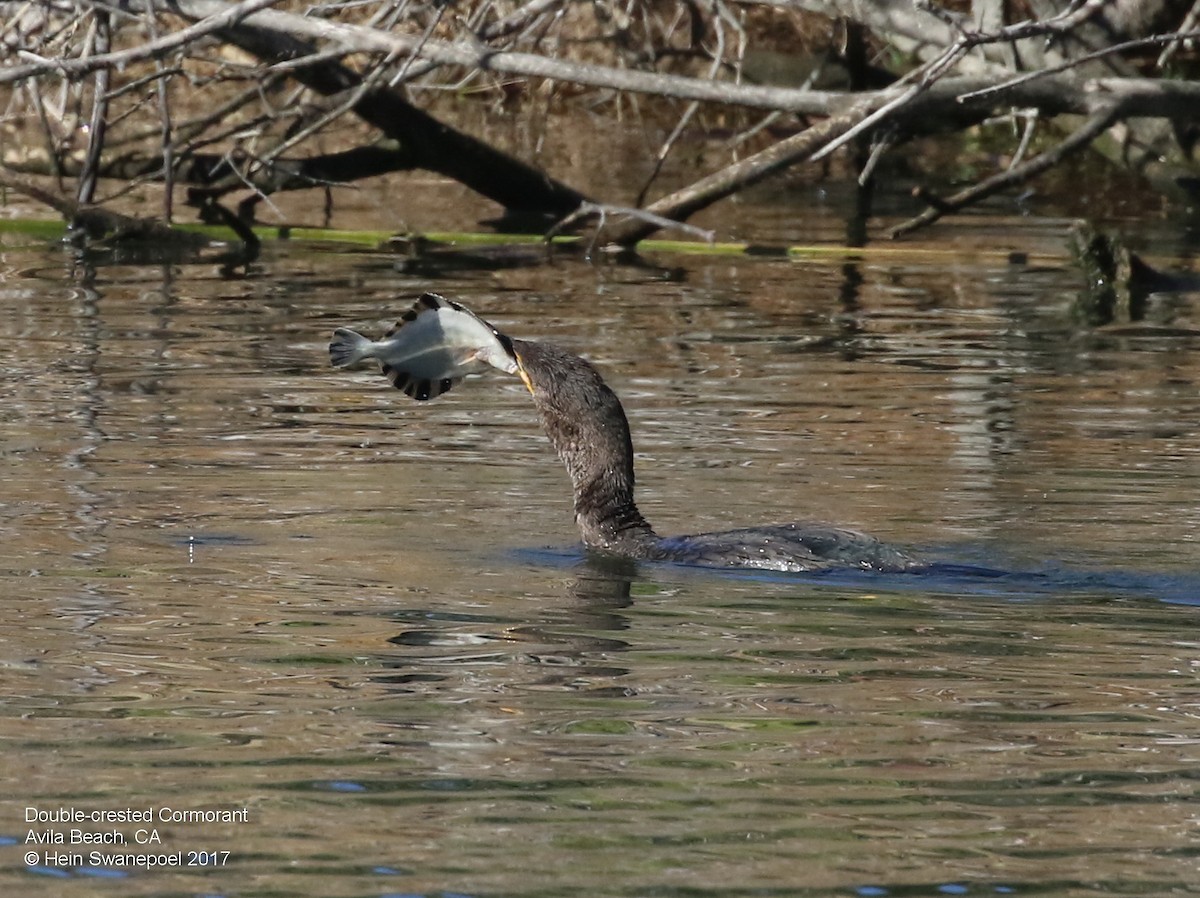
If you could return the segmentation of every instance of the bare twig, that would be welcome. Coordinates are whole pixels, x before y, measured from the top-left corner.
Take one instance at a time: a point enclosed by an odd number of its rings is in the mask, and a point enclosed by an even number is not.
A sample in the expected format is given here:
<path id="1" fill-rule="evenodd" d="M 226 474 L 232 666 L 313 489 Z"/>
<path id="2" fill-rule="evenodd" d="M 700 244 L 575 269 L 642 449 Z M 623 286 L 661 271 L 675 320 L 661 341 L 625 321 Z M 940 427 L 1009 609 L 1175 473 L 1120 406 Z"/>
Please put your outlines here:
<path id="1" fill-rule="evenodd" d="M 743 160 L 733 164 L 651 204 L 645 211 L 677 223 L 698 211 L 746 187 L 756 184 L 800 160 L 810 156 L 818 149 L 847 131 L 871 113 L 873 101 L 866 97 L 841 115 L 832 117 Z M 609 243 L 628 246 L 652 234 L 658 227 L 644 217 L 640 219 L 627 219 L 607 228 L 603 236 Z"/>
<path id="2" fill-rule="evenodd" d="M 1047 67 L 982 88 L 964 93 L 959 99 L 965 103 L 981 100 L 991 100 L 995 95 L 1010 91 L 1034 81 L 1061 73 L 1076 68 L 1084 63 L 1133 50 L 1141 49 L 1183 39 L 1193 39 L 1200 38 L 1200 30 L 1192 30 L 1125 41 L 1072 59 L 1059 65 Z"/>
<path id="3" fill-rule="evenodd" d="M 1018 146 L 1009 165 L 1010 169 L 1020 164 L 1024 158 L 1029 146 L 1036 131 L 1039 118 L 1036 110 L 1032 110 L 1024 116 L 1024 125 Z"/>
<path id="4" fill-rule="evenodd" d="M 635 205 L 641 207 L 650 188 L 661 172 L 663 166 L 674 145 L 701 106 L 698 101 L 691 101 L 684 111 L 672 132 L 665 140 L 657 153 L 655 166 L 643 185 L 636 198 Z M 717 49 L 713 56 L 713 62 L 709 71 L 709 78 L 714 79 L 719 72 L 723 61 L 724 51 L 724 27 L 717 27 Z"/>
<path id="5" fill-rule="evenodd" d="M 649 226 L 652 231 L 663 229 L 677 229 L 711 243 L 715 240 L 715 232 L 656 214 L 649 210 L 604 204 L 584 202 L 573 212 L 556 223 L 544 235 L 544 240 L 549 241 L 581 221 L 594 217 L 598 219 L 598 225 L 589 244 L 587 255 L 591 255 L 603 232 L 607 220 L 610 216 L 619 215 L 628 220 L 634 220 Z"/>
<path id="6" fill-rule="evenodd" d="M 190 26 L 139 46 L 78 59 L 58 58 L 38 58 L 31 64 L 0 69 L 0 84 L 24 81 L 45 74 L 57 73 L 67 76 L 78 76 L 102 69 L 124 66 L 136 61 L 157 58 L 171 51 L 235 24 L 256 12 L 275 4 L 281 0 L 243 0 L 232 7 L 222 3 L 224 8 Z"/>
<path id="7" fill-rule="evenodd" d="M 1015 185 L 1026 182 L 1048 170 L 1072 154 L 1085 148 L 1111 126 L 1118 116 L 1116 108 L 1111 106 L 1097 112 L 1078 129 L 1051 150 L 1037 156 L 1022 165 L 1011 168 L 947 198 L 936 199 L 928 196 L 923 197 L 932 204 L 925 212 L 892 229 L 889 233 L 892 238 L 897 238 L 927 225 L 948 214 Z"/>
<path id="8" fill-rule="evenodd" d="M 292 148 L 325 126 L 353 109 L 367 93 L 373 90 L 384 81 L 385 68 L 395 60 L 397 54 L 393 53 L 356 86 L 339 99 L 338 103 L 301 128 L 296 129 L 268 152 L 259 157 L 259 164 L 268 165 Z M 441 20 L 444 7 L 438 9 L 423 33 L 423 42 L 427 41 Z M 416 58 L 419 47 L 406 56 L 406 62 L 392 82 L 402 81 L 409 62 Z"/>
<path id="9" fill-rule="evenodd" d="M 1068 9 L 1058 16 L 1042 21 L 1027 21 L 990 32 L 967 31 L 955 18 L 946 20 L 961 33 L 959 39 L 939 56 L 909 75 L 907 79 L 915 82 L 905 93 L 885 104 L 849 131 L 828 144 L 813 156 L 811 161 L 818 161 L 832 153 L 909 103 L 947 73 L 955 64 L 973 48 L 982 44 L 1005 42 L 1046 34 L 1058 34 L 1066 32 L 1095 15 L 1105 6 L 1108 0 L 1088 0 L 1076 9 Z M 936 14 L 944 11 L 930 3 L 925 3 L 925 9 Z"/>
<path id="10" fill-rule="evenodd" d="M 160 143 L 164 184 L 163 199 L 163 220 L 168 226 L 172 222 L 173 214 L 174 172 L 175 166 L 172 130 L 172 119 L 169 100 L 168 81 L 170 75 L 162 59 L 155 59 L 155 83 L 159 108 L 160 130 Z M 150 15 L 145 17 L 147 33 L 152 41 L 158 38 L 156 16 Z"/>
<path id="11" fill-rule="evenodd" d="M 944 75 L 969 49 L 968 43 L 964 40 L 947 49 L 942 56 L 923 67 L 919 80 L 893 99 L 887 102 L 835 139 L 824 146 L 811 157 L 810 161 L 816 162 L 832 153 L 877 124 L 896 111 L 911 103 L 916 96 L 928 90 L 933 83 Z"/>
<path id="12" fill-rule="evenodd" d="M 1195 29 L 1200 18 L 1200 0 L 1196 0 L 1180 25 L 1177 32 L 1176 38 L 1166 45 L 1156 61 L 1156 68 L 1163 69 L 1181 46 L 1190 40 L 1183 35 Z"/>
<path id="13" fill-rule="evenodd" d="M 96 69 L 94 76 L 93 101 L 88 134 L 88 144 L 83 167 L 77 186 L 77 201 L 81 206 L 93 203 L 108 117 L 108 91 L 111 72 L 108 68 Z M 110 24 L 109 13 L 103 9 L 94 12 L 92 37 L 90 43 L 90 55 L 103 55 L 108 53 L 110 46 Z"/>

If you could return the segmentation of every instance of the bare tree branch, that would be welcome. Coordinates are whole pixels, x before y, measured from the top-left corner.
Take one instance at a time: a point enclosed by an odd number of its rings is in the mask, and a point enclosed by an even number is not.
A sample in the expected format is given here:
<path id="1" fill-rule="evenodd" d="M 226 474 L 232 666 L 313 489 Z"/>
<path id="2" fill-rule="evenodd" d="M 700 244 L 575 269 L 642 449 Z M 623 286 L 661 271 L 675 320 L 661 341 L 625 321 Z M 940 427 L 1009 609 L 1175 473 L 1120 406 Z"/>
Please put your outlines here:
<path id="1" fill-rule="evenodd" d="M 189 184 L 193 200 L 247 187 L 262 197 L 278 190 L 343 183 L 389 171 L 420 168 L 442 173 L 507 207 L 579 222 L 575 210 L 602 210 L 602 238 L 625 245 L 792 165 L 822 159 L 861 135 L 875 140 L 870 159 L 855 158 L 864 178 L 883 154 L 925 135 L 950 133 L 1016 110 L 1040 127 L 1056 116 L 1081 116 L 1086 121 L 1055 147 L 1021 163 L 1035 129 L 1013 134 L 1009 168 L 946 200 L 925 193 L 932 207 L 899 230 L 915 227 L 1044 171 L 1108 132 L 1107 146 L 1126 133 L 1123 161 L 1169 185 L 1184 182 L 1200 126 L 1200 81 L 1148 77 L 1150 48 L 1191 46 L 1200 1 L 1146 0 L 1141 5 L 1107 0 L 1025 0 L 1030 19 L 1009 22 L 1010 3 L 976 0 L 968 17 L 937 3 L 908 0 L 614 0 L 533 0 L 501 10 L 490 0 L 459 0 L 452 17 L 438 0 L 379 0 L 310 6 L 303 14 L 274 9 L 275 0 L 0 0 L 0 81 L 20 121 L 23 142 L 4 145 L 0 166 L 64 178 L 75 174 L 77 200 L 90 200 L 100 177 L 165 180 L 164 214 L 170 221 L 173 184 Z M 589 198 L 534 167 L 444 122 L 419 105 L 429 87 L 534 94 L 526 79 L 609 92 L 624 104 L 641 95 L 688 105 L 668 108 L 678 124 L 660 147 L 660 164 L 683 131 L 705 126 L 706 104 L 718 104 L 741 133 L 746 123 L 727 107 L 765 110 L 786 128 L 800 115 L 826 119 L 622 217 L 618 206 Z M 823 17 L 844 16 L 860 34 L 924 61 L 885 89 L 852 92 L 746 83 L 744 61 L 754 35 L 739 11 L 795 17 L 798 9 Z M 201 90 L 215 99 L 207 110 L 185 99 Z M 866 65 L 862 39 L 854 55 L 860 73 Z M 1177 67 L 1195 62 L 1180 53 Z"/>
<path id="2" fill-rule="evenodd" d="M 94 79 L 93 105 L 88 134 L 88 145 L 83 169 L 78 180 L 77 200 L 80 205 L 89 205 L 93 201 L 108 119 L 108 95 L 111 71 L 107 67 L 95 70 Z M 92 35 L 89 49 L 96 55 L 105 55 L 110 47 L 109 14 L 104 10 L 96 10 L 92 22 Z"/>
<path id="3" fill-rule="evenodd" d="M 737 163 L 731 165 L 647 206 L 645 211 L 660 219 L 683 221 L 696 212 L 740 190 L 758 183 L 811 155 L 827 143 L 848 131 L 872 113 L 872 100 L 864 99 L 842 115 L 832 117 Z M 629 246 L 647 237 L 660 227 L 655 220 L 642 217 L 607 226 L 601 237 L 606 243 Z"/>
<path id="4" fill-rule="evenodd" d="M 0 68 L 0 84 L 24 81 L 37 76 L 56 73 L 66 76 L 79 76 L 103 69 L 121 67 L 140 60 L 153 59 L 235 24 L 254 13 L 281 1 L 279 0 L 243 0 L 232 7 L 225 4 L 210 17 L 191 26 L 140 46 L 78 59 L 50 59 L 36 58 L 35 62 L 22 66 Z M 27 52 L 22 54 L 27 57 L 34 55 Z"/>
<path id="5" fill-rule="evenodd" d="M 1086 148 L 1110 127 L 1116 118 L 1115 108 L 1099 110 L 1078 129 L 1052 149 L 1022 164 L 1011 168 L 947 198 L 937 198 L 923 192 L 918 196 L 931 204 L 926 211 L 891 230 L 890 237 L 897 238 L 932 223 L 945 215 L 961 209 L 1010 187 L 1024 183 L 1052 168 L 1069 156 Z"/>

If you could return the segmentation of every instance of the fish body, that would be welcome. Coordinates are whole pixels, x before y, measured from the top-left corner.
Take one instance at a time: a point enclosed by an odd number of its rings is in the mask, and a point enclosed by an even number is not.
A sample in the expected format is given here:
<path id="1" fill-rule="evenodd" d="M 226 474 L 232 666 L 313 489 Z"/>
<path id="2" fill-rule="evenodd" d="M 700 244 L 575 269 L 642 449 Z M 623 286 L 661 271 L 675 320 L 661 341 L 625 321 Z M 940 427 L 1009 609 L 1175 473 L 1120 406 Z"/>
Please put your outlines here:
<path id="1" fill-rule="evenodd" d="M 336 328 L 329 349 L 331 362 L 334 367 L 347 367 L 367 359 L 375 359 L 394 386 L 413 398 L 422 401 L 433 399 L 449 390 L 467 375 L 491 367 L 511 374 L 519 371 L 510 339 L 462 305 L 435 294 L 425 293 L 381 340 L 375 341 L 347 328 Z"/>

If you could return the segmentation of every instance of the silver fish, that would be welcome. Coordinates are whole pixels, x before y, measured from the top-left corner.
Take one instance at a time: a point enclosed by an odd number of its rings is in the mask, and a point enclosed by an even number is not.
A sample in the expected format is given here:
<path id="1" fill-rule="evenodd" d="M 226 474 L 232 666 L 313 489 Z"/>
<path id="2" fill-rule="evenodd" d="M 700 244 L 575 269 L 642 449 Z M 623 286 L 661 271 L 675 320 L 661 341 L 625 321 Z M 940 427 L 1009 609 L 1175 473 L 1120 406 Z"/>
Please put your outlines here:
<path id="1" fill-rule="evenodd" d="M 425 401 L 445 393 L 469 374 L 492 367 L 507 373 L 517 373 L 518 366 L 510 339 L 462 305 L 435 294 L 425 292 L 381 341 L 374 341 L 348 328 L 336 328 L 329 349 L 331 362 L 334 367 L 347 367 L 366 359 L 377 359 L 392 384 L 416 400 Z"/>

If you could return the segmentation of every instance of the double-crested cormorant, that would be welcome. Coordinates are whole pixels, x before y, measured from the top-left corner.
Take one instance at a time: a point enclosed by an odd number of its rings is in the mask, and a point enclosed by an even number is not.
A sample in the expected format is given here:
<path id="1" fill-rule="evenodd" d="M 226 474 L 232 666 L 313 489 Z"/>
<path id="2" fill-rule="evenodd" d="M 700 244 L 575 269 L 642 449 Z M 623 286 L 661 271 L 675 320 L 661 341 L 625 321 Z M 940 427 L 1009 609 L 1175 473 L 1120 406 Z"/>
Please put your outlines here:
<path id="1" fill-rule="evenodd" d="M 924 566 L 909 555 L 860 532 L 820 523 L 794 523 L 674 537 L 659 537 L 641 514 L 634 501 L 634 456 L 628 423 L 619 399 L 589 362 L 555 345 L 509 338 L 459 304 L 426 293 L 413 309 L 408 324 L 434 313 L 447 337 L 438 344 L 434 327 L 406 336 L 405 321 L 376 344 L 349 330 L 338 329 L 330 351 L 335 365 L 348 365 L 362 358 L 379 358 L 384 371 L 399 388 L 410 385 L 414 378 L 405 366 L 427 364 L 419 381 L 444 385 L 442 392 L 481 362 L 520 376 L 531 394 L 546 433 L 568 471 L 573 485 L 575 517 L 586 548 L 636 559 L 795 572 L 847 568 L 887 571 L 910 571 Z M 438 394 L 422 387 L 408 394 L 423 400 Z M 426 363 L 440 352 L 439 365 Z"/>

